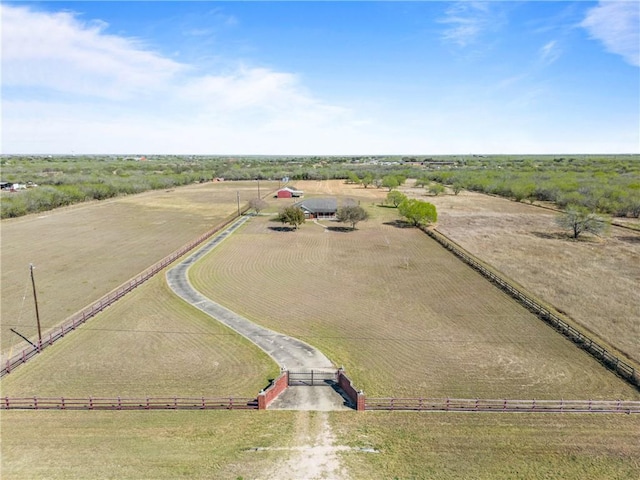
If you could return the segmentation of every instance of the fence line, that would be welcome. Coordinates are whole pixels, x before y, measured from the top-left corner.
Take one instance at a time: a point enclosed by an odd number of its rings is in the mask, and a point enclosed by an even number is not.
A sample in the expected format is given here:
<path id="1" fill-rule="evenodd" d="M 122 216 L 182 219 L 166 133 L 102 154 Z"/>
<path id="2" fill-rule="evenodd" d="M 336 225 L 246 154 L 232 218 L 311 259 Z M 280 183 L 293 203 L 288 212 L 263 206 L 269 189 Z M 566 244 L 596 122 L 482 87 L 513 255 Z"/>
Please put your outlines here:
<path id="1" fill-rule="evenodd" d="M 135 277 L 124 283 L 114 290 L 108 293 L 95 302 L 89 307 L 71 316 L 60 327 L 55 327 L 44 334 L 41 341 L 27 347 L 6 361 L 0 371 L 0 377 L 7 375 L 15 368 L 24 363 L 58 340 L 84 323 L 165 268 L 176 260 L 195 248 L 225 228 L 236 219 L 241 217 L 236 214 L 229 216 L 220 224 L 179 249 L 170 254 Z M 250 207 L 246 206 L 241 210 L 241 215 L 247 212 Z"/>
<path id="2" fill-rule="evenodd" d="M 454 243 L 441 233 L 428 228 L 422 228 L 423 231 L 466 263 L 498 286 L 569 339 L 585 350 L 607 367 L 614 371 L 625 380 L 636 387 L 640 387 L 640 373 L 631 365 L 623 361 L 592 339 L 576 329 L 530 297 L 484 266 L 458 245 Z"/>
<path id="3" fill-rule="evenodd" d="M 455 411 L 488 412 L 569 413 L 640 413 L 640 401 L 606 400 L 516 400 L 500 399 L 463 399 L 397 398 L 365 398 L 365 410 L 393 410 L 416 411 Z"/>
<path id="4" fill-rule="evenodd" d="M 214 398 L 200 397 L 185 398 L 179 397 L 111 398 L 90 397 L 86 398 L 44 397 L 27 397 L 17 398 L 3 397 L 0 402 L 0 410 L 18 409 L 35 410 L 162 410 L 184 410 L 235 409 L 258 409 L 258 402 L 256 398 L 242 397 L 218 397 Z"/>

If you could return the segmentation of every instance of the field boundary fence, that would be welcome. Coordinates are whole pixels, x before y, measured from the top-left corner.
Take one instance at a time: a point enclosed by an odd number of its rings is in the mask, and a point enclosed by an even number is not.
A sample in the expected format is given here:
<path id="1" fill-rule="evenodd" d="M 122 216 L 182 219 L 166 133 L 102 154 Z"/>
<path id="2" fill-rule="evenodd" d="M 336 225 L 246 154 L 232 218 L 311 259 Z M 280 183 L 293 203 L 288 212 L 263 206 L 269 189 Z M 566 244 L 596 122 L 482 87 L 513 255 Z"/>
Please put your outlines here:
<path id="1" fill-rule="evenodd" d="M 3 397 L 0 402 L 0 410 L 126 410 L 228 410 L 235 409 L 254 410 L 258 409 L 258 402 L 257 398 L 243 397 L 179 397 L 109 398 L 92 397 L 84 398 L 49 397 L 23 397 L 19 398 Z"/>
<path id="2" fill-rule="evenodd" d="M 234 214 L 227 217 L 215 227 L 162 259 L 141 273 L 105 295 L 86 308 L 69 317 L 59 326 L 51 329 L 42 335 L 42 339 L 35 342 L 4 362 L 0 371 L 0 377 L 7 375 L 15 368 L 37 355 L 44 349 L 85 323 L 90 319 L 154 276 L 166 267 L 227 227 L 235 220 L 241 218 L 250 208 L 246 206 L 240 211 L 240 215 Z"/>
<path id="3" fill-rule="evenodd" d="M 544 413 L 616 413 L 635 414 L 640 413 L 640 401 L 608 400 L 534 400 L 498 399 L 459 399 L 449 398 L 441 399 L 419 398 L 367 398 L 365 400 L 365 410 L 432 411 L 475 412 L 505 412 Z"/>
<path id="4" fill-rule="evenodd" d="M 429 228 L 421 228 L 424 232 L 492 282 L 569 339 L 589 353 L 601 363 L 618 374 L 622 378 L 637 388 L 640 387 L 640 373 L 631 365 L 622 360 L 589 337 L 570 325 L 555 314 L 507 281 L 496 273 L 487 268 L 461 247 L 441 233 Z"/>

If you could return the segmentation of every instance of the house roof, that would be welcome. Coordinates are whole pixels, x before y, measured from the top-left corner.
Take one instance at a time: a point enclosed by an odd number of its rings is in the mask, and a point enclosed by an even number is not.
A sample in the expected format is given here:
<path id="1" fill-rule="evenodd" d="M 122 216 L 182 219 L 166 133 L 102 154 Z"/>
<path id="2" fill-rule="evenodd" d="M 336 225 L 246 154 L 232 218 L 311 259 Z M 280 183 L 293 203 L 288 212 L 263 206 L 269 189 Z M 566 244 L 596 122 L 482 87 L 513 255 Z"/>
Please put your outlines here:
<path id="1" fill-rule="evenodd" d="M 326 197 L 319 198 L 311 198 L 297 203 L 293 206 L 299 207 L 306 211 L 310 213 L 332 213 L 336 212 L 337 208 L 337 202 L 336 198 Z"/>

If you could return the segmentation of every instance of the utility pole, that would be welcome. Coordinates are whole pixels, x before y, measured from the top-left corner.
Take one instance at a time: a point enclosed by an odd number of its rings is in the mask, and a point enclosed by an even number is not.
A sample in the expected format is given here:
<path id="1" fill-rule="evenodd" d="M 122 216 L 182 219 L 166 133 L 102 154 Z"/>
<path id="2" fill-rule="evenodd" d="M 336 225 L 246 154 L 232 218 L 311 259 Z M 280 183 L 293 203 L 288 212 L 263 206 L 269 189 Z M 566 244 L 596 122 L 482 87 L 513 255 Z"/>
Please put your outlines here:
<path id="1" fill-rule="evenodd" d="M 258 198 L 261 198 L 260 189 L 260 180 L 258 177 L 257 181 L 258 185 Z"/>
<path id="2" fill-rule="evenodd" d="M 237 192 L 237 204 L 238 216 L 240 216 L 240 195 L 238 190 Z"/>
<path id="3" fill-rule="evenodd" d="M 36 319 L 37 321 L 38 339 L 40 343 L 42 339 L 41 332 L 41 327 L 38 307 L 37 296 L 34 277 L 33 270 L 33 264 L 30 264 L 30 273 L 33 291 L 34 301 L 35 305 Z"/>

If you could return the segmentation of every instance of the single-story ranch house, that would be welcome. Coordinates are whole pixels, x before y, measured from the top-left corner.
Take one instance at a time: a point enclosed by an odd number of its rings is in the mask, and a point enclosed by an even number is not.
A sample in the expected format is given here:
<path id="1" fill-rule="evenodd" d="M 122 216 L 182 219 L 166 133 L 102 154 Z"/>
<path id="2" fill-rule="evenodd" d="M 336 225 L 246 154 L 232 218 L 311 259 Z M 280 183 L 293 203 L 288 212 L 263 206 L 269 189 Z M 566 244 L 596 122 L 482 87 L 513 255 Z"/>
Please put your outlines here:
<path id="1" fill-rule="evenodd" d="M 285 198 L 302 197 L 303 195 L 303 191 L 290 187 L 285 187 L 277 191 L 276 197 L 279 198 Z"/>
<path id="2" fill-rule="evenodd" d="M 307 219 L 331 219 L 335 218 L 338 206 L 336 198 L 311 198 L 300 202 L 295 203 L 294 206 L 302 209 Z"/>

